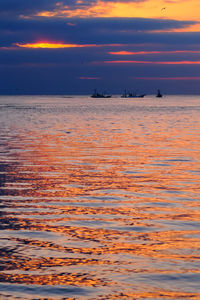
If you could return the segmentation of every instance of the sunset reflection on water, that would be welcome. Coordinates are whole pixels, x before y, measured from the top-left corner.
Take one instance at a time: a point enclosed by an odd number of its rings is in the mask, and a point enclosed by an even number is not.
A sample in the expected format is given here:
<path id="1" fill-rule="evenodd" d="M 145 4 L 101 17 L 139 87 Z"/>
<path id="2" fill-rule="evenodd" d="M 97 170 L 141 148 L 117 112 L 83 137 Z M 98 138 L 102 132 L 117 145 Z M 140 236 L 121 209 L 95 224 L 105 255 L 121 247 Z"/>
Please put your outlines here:
<path id="1" fill-rule="evenodd" d="M 200 206 L 199 201 L 200 179 L 200 139 L 199 135 L 200 121 L 200 99 L 196 97 L 174 97 L 170 96 L 160 100 L 150 97 L 143 100 L 114 98 L 107 100 L 96 100 L 85 97 L 64 98 L 58 97 L 0 97 L 0 124 L 1 128 L 0 157 L 0 230 L 0 297 L 16 297 L 24 299 L 130 299 L 200 299 L 199 278 L 199 236 Z"/>

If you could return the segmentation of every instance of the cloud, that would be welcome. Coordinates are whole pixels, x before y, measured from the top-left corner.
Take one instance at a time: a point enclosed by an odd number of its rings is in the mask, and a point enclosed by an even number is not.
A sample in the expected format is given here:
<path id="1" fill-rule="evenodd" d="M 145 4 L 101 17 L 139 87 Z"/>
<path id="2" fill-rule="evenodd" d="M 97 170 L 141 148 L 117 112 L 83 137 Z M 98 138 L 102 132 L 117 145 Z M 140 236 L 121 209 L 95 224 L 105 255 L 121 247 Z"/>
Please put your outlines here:
<path id="1" fill-rule="evenodd" d="M 191 81 L 195 80 L 199 81 L 200 79 L 200 77 L 198 76 L 194 77 L 194 76 L 192 77 L 132 77 L 133 79 L 142 80 L 170 80 L 175 81 L 173 80 L 186 81 Z"/>
<path id="2" fill-rule="evenodd" d="M 13 15 L 16 17 L 21 14 L 31 14 L 42 9 L 52 9 L 55 7 L 56 3 L 56 1 L 54 0 L 36 0 L 32 1 L 24 0 L 1 0 L 0 3 L 0 15 L 3 16 L 9 16 Z"/>
<path id="3" fill-rule="evenodd" d="M 35 43 L 39 41 L 63 43 L 68 44 L 87 44 L 126 43 L 147 43 L 151 42 L 156 43 L 175 42 L 186 39 L 187 43 L 190 36 L 190 43 L 194 36 L 194 40 L 199 36 L 198 33 L 194 34 L 184 35 L 184 33 L 154 33 L 154 31 L 171 29 L 176 28 L 182 28 L 196 23 L 193 21 L 187 21 L 165 20 L 156 19 L 134 18 L 111 18 L 107 19 L 103 18 L 87 19 L 68 18 L 59 20 L 53 19 L 31 20 L 14 19 L 12 20 L 0 20 L 0 26 L 1 46 L 4 47 L 18 43 Z"/>
<path id="4" fill-rule="evenodd" d="M 39 42 L 37 43 L 30 43 L 24 44 L 20 43 L 16 43 L 16 46 L 20 48 L 26 48 L 39 49 L 37 48 L 46 49 L 62 49 L 67 48 L 65 49 L 72 48 L 78 48 L 93 47 L 97 47 L 97 45 L 95 44 L 71 44 L 59 43 L 43 42 Z"/>
<path id="5" fill-rule="evenodd" d="M 199 0 L 183 1 L 175 1 L 157 0 L 155 5 L 155 0 L 60 0 L 0 0 L 0 18 L 6 18 L 11 20 L 12 17 L 17 18 L 60 18 L 75 17 L 79 18 L 84 17 L 134 17 L 157 18 L 162 18 L 182 20 L 199 20 L 198 10 L 199 12 Z M 165 5 L 166 9 L 162 10 Z"/>
<path id="6" fill-rule="evenodd" d="M 94 84 L 98 88 L 130 87 L 133 83 L 133 77 L 142 78 L 146 77 L 159 78 L 182 78 L 182 73 L 186 78 L 199 77 L 199 50 L 200 36 L 198 32 L 179 32 L 199 22 L 156 18 L 98 18 L 80 18 L 79 16 L 75 18 L 41 17 L 29 18 L 43 11 L 55 12 L 65 9 L 74 10 L 78 14 L 78 9 L 85 11 L 100 2 L 96 1 L 72 1 L 36 0 L 32 1 L 24 0 L 0 0 L 0 35 L 1 39 L 0 50 L 0 58 L 2 85 L 8 88 L 8 92 L 15 88 L 21 87 L 21 90 L 34 91 L 34 90 L 59 91 L 66 88 L 66 83 L 76 91 L 78 86 L 84 90 L 93 90 Z M 145 5 L 150 1 L 130 1 L 130 6 Z M 128 1 L 104 1 L 108 6 L 114 3 L 128 3 Z M 105 9 L 100 4 L 99 9 Z M 95 61 L 100 63 L 94 65 Z"/>
<path id="7" fill-rule="evenodd" d="M 55 0 L 36 0 L 32 1 L 26 0 L 1 0 L 0 3 L 0 15 L 6 15 L 13 14 L 18 15 L 22 14 L 25 15 L 32 14 L 32 15 L 42 11 L 52 11 L 70 9 L 77 9 L 89 7 L 95 5 L 100 1 L 98 0 L 86 0 L 82 1 L 72 0 L 61 0 L 63 1 Z M 119 2 L 125 3 L 132 2 L 142 2 L 146 0 L 115 0 L 109 1 L 111 0 L 106 0 L 103 2 L 114 2 L 112 3 Z"/>
<path id="8" fill-rule="evenodd" d="M 109 54 L 114 55 L 121 55 L 125 56 L 130 55 L 142 55 L 159 54 L 191 54 L 200 54 L 200 50 L 172 50 L 170 51 L 113 51 L 109 52 Z"/>
<path id="9" fill-rule="evenodd" d="M 71 17 L 84 18 L 91 17 L 89 18 L 104 17 L 134 17 L 157 18 L 162 18 L 182 20 L 199 20 L 199 0 L 183 1 L 175 1 L 157 0 L 155 4 L 155 0 L 65 0 L 61 1 L 49 0 L 37 0 L 33 1 L 21 0 L 2 0 L 0 4 L 0 15 L 16 15 L 19 17 L 30 18 L 64 18 Z"/>
<path id="10" fill-rule="evenodd" d="M 79 77 L 79 79 L 84 80 L 98 80 L 101 78 L 97 77 Z"/>
<path id="11" fill-rule="evenodd" d="M 122 60 L 124 61 L 118 60 L 112 61 L 105 61 L 102 63 L 111 64 L 151 64 L 168 65 L 199 65 L 200 63 L 200 61 L 148 61 L 130 60 Z M 94 62 L 97 63 L 99 62 Z"/>
<path id="12" fill-rule="evenodd" d="M 186 20 L 194 20 L 199 21 L 199 0 L 183 1 L 175 1 L 157 0 L 155 4 L 155 0 L 60 0 L 0 0 L 0 18 L 9 21 L 20 18 L 41 20 L 42 19 L 63 19 L 75 17 L 79 19 L 82 18 L 97 18 L 101 17 L 106 18 L 111 18 L 115 17 L 122 18 L 146 18 Z M 167 9 L 162 10 L 163 6 Z M 199 26 L 196 31 L 200 30 Z"/>

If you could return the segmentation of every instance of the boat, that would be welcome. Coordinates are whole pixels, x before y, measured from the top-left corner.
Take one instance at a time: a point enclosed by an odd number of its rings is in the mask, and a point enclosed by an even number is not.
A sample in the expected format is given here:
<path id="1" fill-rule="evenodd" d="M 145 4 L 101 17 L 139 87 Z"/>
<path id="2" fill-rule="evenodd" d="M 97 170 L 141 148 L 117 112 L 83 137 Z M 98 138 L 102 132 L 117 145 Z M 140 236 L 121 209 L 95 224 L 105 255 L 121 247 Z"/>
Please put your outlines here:
<path id="1" fill-rule="evenodd" d="M 96 90 L 96 88 L 94 92 L 91 96 L 93 98 L 110 98 L 113 96 L 103 93 L 98 93 Z"/>
<path id="2" fill-rule="evenodd" d="M 158 88 L 156 97 L 161 98 L 163 96 Z"/>
<path id="3" fill-rule="evenodd" d="M 144 94 L 140 94 L 138 95 L 135 93 L 128 92 L 127 94 L 126 90 L 125 90 L 121 97 L 124 98 L 142 98 L 146 95 Z"/>

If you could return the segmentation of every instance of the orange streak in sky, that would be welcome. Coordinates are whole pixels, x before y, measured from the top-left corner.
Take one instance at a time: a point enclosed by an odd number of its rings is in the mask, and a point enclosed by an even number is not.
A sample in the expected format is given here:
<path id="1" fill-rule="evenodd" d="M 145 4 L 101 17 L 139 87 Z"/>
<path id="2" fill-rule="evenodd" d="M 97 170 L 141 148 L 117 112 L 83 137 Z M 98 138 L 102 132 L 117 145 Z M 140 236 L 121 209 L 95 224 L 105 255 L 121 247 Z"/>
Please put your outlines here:
<path id="1" fill-rule="evenodd" d="M 79 79 L 84 80 L 98 80 L 101 78 L 97 77 L 79 77 Z"/>
<path id="2" fill-rule="evenodd" d="M 104 61 L 104 63 L 111 64 L 157 64 L 174 65 L 172 64 L 176 65 L 180 65 L 184 64 L 182 65 L 196 64 L 200 64 L 200 61 L 138 61 L 132 60 L 122 61 L 118 60 L 120 61 Z"/>
<path id="3" fill-rule="evenodd" d="M 91 47 L 95 47 L 98 45 L 94 44 L 90 44 L 84 45 L 86 44 L 81 45 L 75 44 L 70 44 L 54 43 L 42 42 L 40 43 L 30 43 L 24 44 L 16 43 L 17 46 L 23 48 L 48 48 L 52 49 L 63 48 L 76 48 Z"/>
<path id="4" fill-rule="evenodd" d="M 122 46 L 122 44 L 98 44 L 100 45 L 94 44 L 68 44 L 60 43 L 42 42 L 38 42 L 36 43 L 28 43 L 24 44 L 20 43 L 16 43 L 15 45 L 21 48 L 27 48 L 36 49 L 40 48 L 51 49 L 55 49 L 72 48 L 77 48 L 94 47 L 98 47 L 115 46 Z"/>
<path id="5" fill-rule="evenodd" d="M 108 52 L 108 53 L 112 55 L 135 55 L 152 54 L 168 54 L 185 53 L 200 53 L 200 51 L 198 50 L 194 51 L 196 50 L 174 50 L 170 51 L 124 51 Z"/>
<path id="6" fill-rule="evenodd" d="M 200 77 L 132 77 L 133 79 L 150 80 L 200 80 Z"/>

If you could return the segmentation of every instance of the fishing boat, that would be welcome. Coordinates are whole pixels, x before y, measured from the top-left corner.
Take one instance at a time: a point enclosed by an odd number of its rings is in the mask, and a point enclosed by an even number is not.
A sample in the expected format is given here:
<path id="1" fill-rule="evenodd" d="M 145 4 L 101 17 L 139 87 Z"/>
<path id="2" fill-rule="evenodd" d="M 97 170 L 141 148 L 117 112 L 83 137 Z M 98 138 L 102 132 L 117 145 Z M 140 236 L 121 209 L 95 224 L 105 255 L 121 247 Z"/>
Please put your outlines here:
<path id="1" fill-rule="evenodd" d="M 96 90 L 96 88 L 94 92 L 91 96 L 93 98 L 110 98 L 113 96 L 103 93 L 98 93 Z"/>
<path id="2" fill-rule="evenodd" d="M 163 96 L 158 88 L 156 97 L 161 98 Z"/>
<path id="3" fill-rule="evenodd" d="M 138 95 L 135 93 L 128 92 L 127 94 L 126 90 L 125 90 L 121 97 L 124 98 L 142 98 L 146 95 L 144 94 L 140 94 Z"/>

